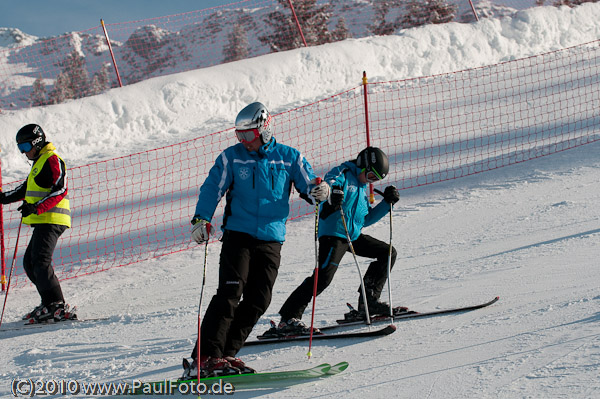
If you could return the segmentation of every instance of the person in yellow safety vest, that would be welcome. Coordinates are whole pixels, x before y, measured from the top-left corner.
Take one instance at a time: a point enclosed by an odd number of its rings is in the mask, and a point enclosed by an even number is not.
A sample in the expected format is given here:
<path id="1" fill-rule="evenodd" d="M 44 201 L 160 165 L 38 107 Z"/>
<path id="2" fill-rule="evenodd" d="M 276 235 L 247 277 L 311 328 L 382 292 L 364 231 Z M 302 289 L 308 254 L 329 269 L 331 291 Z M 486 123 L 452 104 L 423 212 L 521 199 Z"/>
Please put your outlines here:
<path id="1" fill-rule="evenodd" d="M 11 191 L 0 193 L 0 203 L 7 204 L 23 200 L 22 204 L 18 208 L 22 215 L 22 222 L 33 227 L 32 236 L 23 258 L 23 267 L 28 277 L 36 287 L 41 298 L 41 304 L 22 318 L 32 323 L 67 320 L 76 317 L 65 304 L 61 286 L 52 266 L 52 257 L 59 238 L 67 228 L 71 227 L 71 219 L 67 183 L 66 165 L 62 158 L 56 154 L 54 145 L 46 140 L 45 133 L 38 124 L 28 124 L 17 132 L 16 139 L 18 148 L 33 164 L 27 180 Z"/>

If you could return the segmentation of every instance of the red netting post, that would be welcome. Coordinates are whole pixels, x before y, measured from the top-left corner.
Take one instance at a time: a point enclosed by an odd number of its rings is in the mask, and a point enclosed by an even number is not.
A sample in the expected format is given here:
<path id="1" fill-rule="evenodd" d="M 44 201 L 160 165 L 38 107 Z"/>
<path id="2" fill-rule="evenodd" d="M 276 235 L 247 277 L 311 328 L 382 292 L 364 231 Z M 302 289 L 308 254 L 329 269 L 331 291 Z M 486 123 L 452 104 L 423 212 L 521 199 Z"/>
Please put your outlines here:
<path id="1" fill-rule="evenodd" d="M 120 87 L 122 87 L 122 83 L 118 69 L 110 41 L 108 35 L 107 31 L 105 27 L 104 21 L 102 19 L 100 20 L 103 30 L 111 56 L 116 75 L 118 80 L 119 86 Z"/>
<path id="2" fill-rule="evenodd" d="M 479 21 L 479 19 L 476 11 L 473 4 L 472 0 L 468 0 L 470 4 L 472 11 L 476 19 L 476 21 Z"/>
<path id="3" fill-rule="evenodd" d="M 0 205 L 0 258 L 1 256 L 0 263 L 0 276 L 1 290 L 4 292 L 6 289 L 6 283 L 7 285 L 6 276 L 5 251 L 4 233 L 3 214 L 3 208 L 1 203 Z M 2 186 L 1 165 L 1 161 L 0 164 L 0 190 Z"/>
<path id="4" fill-rule="evenodd" d="M 370 146 L 370 139 L 369 120 L 368 105 L 367 80 L 366 71 L 363 71 L 363 78 L 362 80 L 364 97 L 365 117 L 366 135 L 366 139 L 367 147 Z M 370 193 L 369 198 L 370 203 L 374 203 L 374 195 L 373 184 L 369 182 L 369 189 Z"/>
<path id="5" fill-rule="evenodd" d="M 288 0 L 295 22 L 303 42 L 305 47 L 308 47 L 299 22 L 292 3 L 292 0 Z"/>

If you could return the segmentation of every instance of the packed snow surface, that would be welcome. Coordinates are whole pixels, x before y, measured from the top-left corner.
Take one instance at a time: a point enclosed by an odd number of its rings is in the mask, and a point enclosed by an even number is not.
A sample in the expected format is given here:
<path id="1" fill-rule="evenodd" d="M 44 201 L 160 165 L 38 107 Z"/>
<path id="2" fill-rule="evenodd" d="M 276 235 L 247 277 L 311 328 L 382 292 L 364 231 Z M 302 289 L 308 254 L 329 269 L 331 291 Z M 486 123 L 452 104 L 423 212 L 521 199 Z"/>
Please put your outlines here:
<path id="1" fill-rule="evenodd" d="M 476 304 L 500 296 L 500 301 L 487 308 L 460 314 L 396 322 L 398 330 L 387 338 L 314 341 L 309 361 L 307 343 L 290 343 L 244 348 L 238 355 L 259 371 L 291 370 L 327 362 L 350 361 L 350 367 L 340 375 L 287 387 L 279 385 L 263 390 L 237 391 L 234 397 L 337 398 L 591 398 L 600 396 L 600 297 L 598 267 L 600 236 L 600 143 L 596 143 L 478 175 L 403 191 L 392 213 L 393 242 L 399 254 L 391 279 L 393 303 L 421 311 Z M 388 37 L 373 37 L 277 54 L 151 80 L 65 104 L 0 114 L 3 180 L 24 179 L 30 166 L 14 147 L 14 132 L 25 123 L 36 122 L 43 126 L 72 167 L 153 148 L 230 127 L 239 108 L 257 99 L 278 112 L 357 86 L 365 69 L 372 81 L 393 80 L 487 65 L 596 40 L 599 36 L 600 4 L 587 4 L 574 9 L 549 7 L 520 11 L 513 16 L 466 25 L 427 26 Z M 0 396 L 9 398 L 15 378 L 107 383 L 175 379 L 181 375 L 181 359 L 189 356 L 196 337 L 204 248 L 62 282 L 67 301 L 78 306 L 80 318 L 107 318 L 103 320 L 0 332 L 3 351 L 0 361 Z M 313 218 L 307 217 L 290 223 L 272 303 L 253 331 L 251 339 L 268 328 L 288 294 L 314 270 Z M 331 285 L 316 301 L 315 325 L 330 324 L 346 311 L 345 302 L 357 303 L 359 282 L 353 257 L 346 255 Z M 29 286 L 10 291 L 2 329 L 20 327 L 20 317 L 40 302 L 35 288 Z M 203 310 L 217 287 L 219 243 L 209 244 Z M 390 235 L 389 217 L 364 231 L 387 242 Z M 368 261 L 358 258 L 365 271 Z"/>

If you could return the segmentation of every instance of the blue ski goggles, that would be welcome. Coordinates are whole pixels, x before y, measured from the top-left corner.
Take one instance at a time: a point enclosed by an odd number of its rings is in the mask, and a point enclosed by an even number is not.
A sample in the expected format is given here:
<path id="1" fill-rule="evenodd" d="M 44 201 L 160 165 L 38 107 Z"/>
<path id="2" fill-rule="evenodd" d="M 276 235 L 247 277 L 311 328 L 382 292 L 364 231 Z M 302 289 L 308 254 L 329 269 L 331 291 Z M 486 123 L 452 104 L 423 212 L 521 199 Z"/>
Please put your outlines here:
<path id="1" fill-rule="evenodd" d="M 31 151 L 33 148 L 33 146 L 31 142 L 24 142 L 22 143 L 18 143 L 17 146 L 21 153 L 25 153 Z"/>

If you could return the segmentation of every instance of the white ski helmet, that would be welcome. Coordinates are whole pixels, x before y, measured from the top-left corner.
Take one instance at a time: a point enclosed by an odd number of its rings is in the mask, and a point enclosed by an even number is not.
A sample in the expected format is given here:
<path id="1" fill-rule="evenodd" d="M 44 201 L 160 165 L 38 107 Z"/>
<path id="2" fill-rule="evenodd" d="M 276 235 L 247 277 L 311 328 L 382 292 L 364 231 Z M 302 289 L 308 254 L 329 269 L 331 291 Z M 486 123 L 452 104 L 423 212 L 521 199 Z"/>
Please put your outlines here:
<path id="1" fill-rule="evenodd" d="M 235 121 L 235 126 L 236 134 L 239 140 L 249 142 L 253 140 L 257 137 L 260 137 L 263 144 L 268 143 L 273 135 L 272 118 L 266 107 L 261 102 L 254 102 L 242 109 L 238 114 Z"/>

